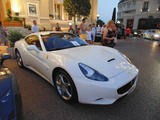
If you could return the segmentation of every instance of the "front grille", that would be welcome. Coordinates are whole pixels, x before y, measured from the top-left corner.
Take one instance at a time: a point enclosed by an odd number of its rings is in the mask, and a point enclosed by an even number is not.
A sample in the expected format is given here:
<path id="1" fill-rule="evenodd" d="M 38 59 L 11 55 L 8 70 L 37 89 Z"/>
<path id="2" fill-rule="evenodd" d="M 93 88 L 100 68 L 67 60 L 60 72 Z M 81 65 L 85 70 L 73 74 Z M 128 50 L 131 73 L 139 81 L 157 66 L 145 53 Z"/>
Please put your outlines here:
<path id="1" fill-rule="evenodd" d="M 117 90 L 118 94 L 124 94 L 126 92 L 132 87 L 136 80 L 136 76 L 133 80 L 122 87 Z"/>

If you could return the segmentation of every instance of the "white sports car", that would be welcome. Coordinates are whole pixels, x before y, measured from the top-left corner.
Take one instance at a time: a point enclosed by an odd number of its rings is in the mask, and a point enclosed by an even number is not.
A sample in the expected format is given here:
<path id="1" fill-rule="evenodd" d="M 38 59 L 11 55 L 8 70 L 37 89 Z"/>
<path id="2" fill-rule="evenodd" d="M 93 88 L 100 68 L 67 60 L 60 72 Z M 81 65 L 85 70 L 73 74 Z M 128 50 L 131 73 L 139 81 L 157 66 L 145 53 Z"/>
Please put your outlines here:
<path id="1" fill-rule="evenodd" d="M 138 76 L 138 70 L 130 61 L 126 56 L 122 54 L 118 51 L 112 48 L 100 46 L 89 45 L 78 37 L 74 35 L 69 33 L 59 32 L 42 32 L 31 34 L 25 38 L 15 43 L 15 51 L 17 58 L 17 62 L 20 67 L 24 67 L 28 68 L 32 70 L 41 76 L 53 85 L 54 85 L 59 95 L 64 101 L 71 102 L 77 102 L 89 104 L 112 104 L 118 99 L 123 96 L 131 93 L 135 89 Z"/>

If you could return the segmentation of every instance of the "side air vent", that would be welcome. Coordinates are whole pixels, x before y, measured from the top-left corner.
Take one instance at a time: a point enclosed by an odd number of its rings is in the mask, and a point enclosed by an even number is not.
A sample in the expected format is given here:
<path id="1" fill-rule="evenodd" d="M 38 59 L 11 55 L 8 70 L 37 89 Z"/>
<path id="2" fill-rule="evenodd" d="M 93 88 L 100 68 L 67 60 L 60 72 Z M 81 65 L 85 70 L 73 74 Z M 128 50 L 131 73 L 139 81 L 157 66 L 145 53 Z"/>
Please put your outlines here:
<path id="1" fill-rule="evenodd" d="M 109 60 L 106 62 L 110 62 L 115 60 L 115 58 L 113 58 Z"/>

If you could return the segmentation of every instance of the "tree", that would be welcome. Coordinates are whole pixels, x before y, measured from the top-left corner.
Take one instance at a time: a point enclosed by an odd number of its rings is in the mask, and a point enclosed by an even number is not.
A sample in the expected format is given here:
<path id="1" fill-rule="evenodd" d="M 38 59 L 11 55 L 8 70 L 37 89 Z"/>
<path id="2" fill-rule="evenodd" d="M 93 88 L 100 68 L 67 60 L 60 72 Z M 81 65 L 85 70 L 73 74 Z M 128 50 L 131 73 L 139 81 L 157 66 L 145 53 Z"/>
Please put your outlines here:
<path id="1" fill-rule="evenodd" d="M 114 8 L 112 16 L 112 19 L 115 23 L 116 17 L 116 8 Z"/>
<path id="2" fill-rule="evenodd" d="M 96 23 L 98 24 L 96 25 L 100 25 L 101 28 L 105 23 L 100 19 L 98 19 Z"/>
<path id="3" fill-rule="evenodd" d="M 89 16 L 91 7 L 90 0 L 64 0 L 63 6 L 64 4 L 64 9 L 68 14 L 70 17 L 74 17 L 74 25 L 76 25 L 76 17 L 78 16 L 82 16 L 86 17 Z"/>

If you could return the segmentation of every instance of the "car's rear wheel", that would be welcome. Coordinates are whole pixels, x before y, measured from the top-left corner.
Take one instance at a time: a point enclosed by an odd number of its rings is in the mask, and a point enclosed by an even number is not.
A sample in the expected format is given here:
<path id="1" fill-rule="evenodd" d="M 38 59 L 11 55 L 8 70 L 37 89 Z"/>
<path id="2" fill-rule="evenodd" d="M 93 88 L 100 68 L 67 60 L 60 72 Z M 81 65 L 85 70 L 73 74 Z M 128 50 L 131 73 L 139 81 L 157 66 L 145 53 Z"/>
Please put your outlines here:
<path id="1" fill-rule="evenodd" d="M 16 50 L 15 54 L 16 52 L 16 57 L 17 63 L 19 67 L 24 68 L 23 61 L 21 56 L 18 50 Z"/>
<path id="2" fill-rule="evenodd" d="M 71 77 L 63 70 L 58 70 L 54 75 L 54 83 L 58 94 L 61 98 L 62 99 L 67 102 L 73 102 L 71 103 L 76 102 L 78 101 L 77 91 L 74 83 L 75 82 L 73 82 Z"/>

